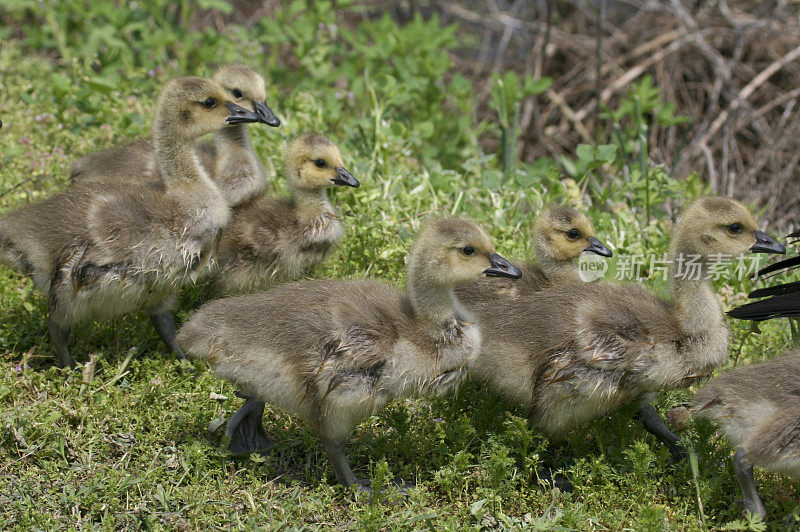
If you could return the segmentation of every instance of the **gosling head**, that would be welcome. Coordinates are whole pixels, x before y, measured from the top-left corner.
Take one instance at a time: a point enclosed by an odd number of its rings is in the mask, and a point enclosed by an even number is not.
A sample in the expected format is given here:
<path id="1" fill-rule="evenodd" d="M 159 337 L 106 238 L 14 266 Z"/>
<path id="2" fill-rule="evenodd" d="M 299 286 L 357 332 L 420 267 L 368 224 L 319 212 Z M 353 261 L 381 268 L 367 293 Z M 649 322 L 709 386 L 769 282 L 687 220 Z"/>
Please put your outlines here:
<path id="1" fill-rule="evenodd" d="M 360 183 L 344 166 L 339 149 L 334 143 L 324 136 L 317 134 L 305 134 L 289 142 L 287 153 L 287 166 L 288 178 L 291 185 L 296 188 L 309 191 L 322 189 L 331 185 L 359 187 Z"/>
<path id="2" fill-rule="evenodd" d="M 216 70 L 213 76 L 213 80 L 220 84 L 229 94 L 234 102 L 255 112 L 260 116 L 261 122 L 273 127 L 279 127 L 280 121 L 266 103 L 265 81 L 262 76 L 248 66 L 235 64 L 222 66 Z"/>
<path id="3" fill-rule="evenodd" d="M 553 205 L 542 212 L 535 223 L 534 230 L 534 242 L 537 256 L 541 260 L 553 262 L 570 262 L 579 257 L 583 251 L 589 252 L 606 257 L 612 256 L 612 252 L 596 237 L 591 223 L 587 216 L 570 207 Z"/>
<path id="4" fill-rule="evenodd" d="M 496 253 L 495 249 L 489 237 L 479 226 L 467 220 L 445 218 L 438 220 L 425 228 L 420 234 L 412 254 L 410 263 L 411 275 L 424 277 L 427 282 L 443 286 L 450 286 L 473 281 L 481 276 L 518 278 L 522 275 L 520 269 Z"/>
<path id="5" fill-rule="evenodd" d="M 171 80 L 166 84 L 159 98 L 154 126 L 155 134 L 169 139 L 193 140 L 204 135 L 218 130 L 230 124 L 256 122 L 262 120 L 258 114 L 235 103 L 229 93 L 213 80 L 197 77 L 179 77 Z"/>
<path id="6" fill-rule="evenodd" d="M 759 230 L 756 221 L 745 206 L 734 200 L 716 196 L 707 196 L 698 199 L 686 207 L 675 230 L 673 241 L 673 250 L 684 254 L 698 256 L 704 259 L 716 255 L 735 257 L 754 252 L 785 254 L 785 247 L 770 236 Z"/>

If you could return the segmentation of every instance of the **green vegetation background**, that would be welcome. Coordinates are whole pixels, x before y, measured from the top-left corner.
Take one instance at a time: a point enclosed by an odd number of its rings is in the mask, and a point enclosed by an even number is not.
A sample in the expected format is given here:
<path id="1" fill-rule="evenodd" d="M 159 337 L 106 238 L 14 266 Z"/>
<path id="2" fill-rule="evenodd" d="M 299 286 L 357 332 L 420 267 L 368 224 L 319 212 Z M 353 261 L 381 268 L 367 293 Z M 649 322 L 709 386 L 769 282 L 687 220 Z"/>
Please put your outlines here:
<path id="1" fill-rule="evenodd" d="M 389 16 L 348 23 L 361 7 L 344 2 L 292 2 L 250 28 L 232 25 L 198 30 L 189 21 L 193 8 L 224 15 L 234 8 L 223 0 L 100 3 L 72 0 L 45 2 L 6 0 L 0 8 L 0 67 L 3 99 L 0 103 L 0 214 L 66 187 L 69 162 L 84 153 L 147 134 L 160 83 L 178 74 L 207 75 L 218 63 L 243 62 L 260 70 L 268 81 L 268 101 L 284 123 L 279 129 L 251 127 L 254 147 L 272 175 L 275 194 L 284 194 L 282 151 L 286 138 L 303 131 L 319 131 L 337 141 L 361 189 L 332 192 L 348 232 L 338 251 L 316 275 L 340 278 L 376 277 L 401 286 L 406 252 L 417 228 L 431 213 L 472 217 L 490 231 L 501 254 L 520 259 L 531 255 L 530 230 L 540 206 L 558 200 L 588 211 L 599 236 L 613 247 L 615 260 L 635 254 L 664 255 L 676 208 L 705 190 L 697 176 L 673 176 L 670 169 L 649 166 L 644 132 L 650 127 L 688 127 L 645 77 L 605 115 L 608 130 L 596 132 L 597 146 L 579 145 L 574 157 L 519 165 L 514 155 L 520 101 L 545 91 L 550 80 L 521 79 L 512 72 L 495 76 L 491 101 L 493 120 L 478 122 L 472 83 L 456 71 L 448 53 L 458 42 L 458 29 L 418 17 L 401 27 Z M 395 403 L 355 432 L 349 451 L 356 471 L 379 485 L 396 476 L 418 484 L 404 500 L 393 495 L 357 496 L 337 486 L 314 434 L 286 414 L 268 408 L 264 425 L 277 443 L 267 455 L 236 460 L 227 454 L 221 431 L 209 435 L 208 424 L 238 408 L 233 388 L 200 366 L 196 377 L 181 373 L 142 315 L 82 326 L 76 332 L 73 353 L 80 362 L 97 353 L 97 371 L 91 380 L 56 369 L 45 323 L 46 303 L 29 280 L 2 267 L 0 279 L 0 529 L 114 529 L 305 528 L 462 530 L 500 527 L 573 530 L 643 530 L 764 529 L 766 525 L 742 520 L 727 443 L 706 423 L 690 422 L 682 432 L 699 457 L 699 470 L 668 463 L 668 453 L 631 418 L 631 408 L 574 431 L 564 442 L 550 442 L 526 425 L 523 410 L 468 382 L 456 396 Z M 760 337 L 732 322 L 731 358 L 742 364 L 770 358 L 794 340 L 788 323 L 766 323 Z M 798 483 L 770 474 L 757 474 L 773 527 L 779 527 L 798 501 Z M 570 476 L 577 489 L 569 495 L 538 489 L 535 470 L 544 461 Z M 721 280 L 718 284 L 726 309 L 741 301 L 752 283 Z M 692 398 L 692 390 L 662 394 L 655 403 L 661 412 Z M 182 300 L 179 320 L 191 314 L 191 293 Z M 663 281 L 645 281 L 663 292 Z"/>

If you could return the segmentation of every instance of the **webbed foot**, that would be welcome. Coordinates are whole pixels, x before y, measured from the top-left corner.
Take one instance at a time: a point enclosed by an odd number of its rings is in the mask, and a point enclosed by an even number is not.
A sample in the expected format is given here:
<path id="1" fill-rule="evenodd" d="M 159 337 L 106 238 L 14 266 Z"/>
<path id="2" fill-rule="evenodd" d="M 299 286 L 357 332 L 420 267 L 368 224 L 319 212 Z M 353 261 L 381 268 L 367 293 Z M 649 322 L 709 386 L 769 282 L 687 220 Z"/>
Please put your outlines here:
<path id="1" fill-rule="evenodd" d="M 64 368 L 75 369 L 76 364 L 70 354 L 68 346 L 68 341 L 70 330 L 68 327 L 63 327 L 55 322 L 52 318 L 48 317 L 48 328 L 51 340 L 54 346 L 57 356 L 57 360 L 58 366 Z"/>
<path id="2" fill-rule="evenodd" d="M 756 488 L 753 473 L 753 466 L 747 459 L 743 451 L 739 448 L 736 452 L 733 458 L 734 471 L 742 493 L 745 509 L 752 514 L 761 516 L 762 520 L 766 519 L 767 514 Z"/>
<path id="3" fill-rule="evenodd" d="M 397 490 L 396 494 L 391 495 L 389 500 L 396 502 L 408 496 L 410 490 L 416 487 L 415 483 L 406 482 L 398 478 L 396 478 L 390 481 L 390 485 L 395 487 Z M 371 497 L 376 496 L 376 491 L 368 480 L 361 479 L 357 479 L 355 484 L 353 486 L 358 493 L 368 495 Z M 379 496 L 385 497 L 386 495 L 378 491 Z"/>
<path id="4" fill-rule="evenodd" d="M 227 423 L 225 435 L 230 438 L 229 451 L 234 454 L 246 454 L 263 451 L 269 448 L 273 443 L 267 436 L 263 426 L 262 421 L 265 403 L 253 397 L 237 391 L 236 396 L 245 399 L 245 403 L 236 411 Z"/>
<path id="5" fill-rule="evenodd" d="M 406 482 L 399 478 L 395 478 L 391 482 L 398 490 L 403 496 L 407 496 L 410 490 L 414 489 L 416 486 L 416 484 L 412 482 Z"/>
<path id="6" fill-rule="evenodd" d="M 170 351 L 175 353 L 179 362 L 178 372 L 182 374 L 184 370 L 191 375 L 197 372 L 191 365 L 189 360 L 178 345 L 176 339 L 176 329 L 174 317 L 170 311 L 165 311 L 154 311 L 149 314 L 150 320 L 163 342 Z"/>
<path id="7" fill-rule="evenodd" d="M 665 445 L 669 450 L 671 457 L 670 462 L 676 463 L 687 459 L 689 456 L 679 437 L 671 431 L 662 418 L 651 404 L 646 404 L 637 412 L 636 416 L 642 423 L 645 429 Z"/>

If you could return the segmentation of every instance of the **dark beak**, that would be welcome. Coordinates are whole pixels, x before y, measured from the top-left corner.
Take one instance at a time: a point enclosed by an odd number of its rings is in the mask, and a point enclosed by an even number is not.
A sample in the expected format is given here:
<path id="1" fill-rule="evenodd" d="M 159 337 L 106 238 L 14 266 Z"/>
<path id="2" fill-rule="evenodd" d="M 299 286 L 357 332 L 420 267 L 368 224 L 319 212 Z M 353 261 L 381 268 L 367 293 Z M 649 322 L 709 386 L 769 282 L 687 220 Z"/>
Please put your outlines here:
<path id="1" fill-rule="evenodd" d="M 260 116 L 256 113 L 231 102 L 226 104 L 230 114 L 226 121 L 228 124 L 251 123 L 262 121 L 261 120 Z"/>
<path id="2" fill-rule="evenodd" d="M 278 127 L 281 123 L 272 110 L 268 106 L 266 102 L 254 101 L 254 105 L 256 112 L 260 117 L 260 121 L 270 126 L 274 127 Z"/>
<path id="3" fill-rule="evenodd" d="M 336 168 L 337 173 L 336 177 L 331 179 L 331 181 L 338 185 L 342 185 L 357 188 L 360 186 L 360 182 L 354 177 L 343 167 Z"/>
<path id="4" fill-rule="evenodd" d="M 582 251 L 594 253 L 601 256 L 606 257 L 612 257 L 612 251 L 607 248 L 601 241 L 594 237 L 589 237 L 589 246 Z"/>
<path id="5" fill-rule="evenodd" d="M 482 273 L 489 277 L 507 277 L 515 279 L 518 279 L 523 275 L 520 269 L 496 253 L 489 253 L 488 258 L 491 266 Z"/>
<path id="6" fill-rule="evenodd" d="M 785 254 L 786 248 L 776 240 L 760 230 L 754 230 L 753 233 L 756 239 L 756 244 L 751 247 L 749 251 L 754 252 Z"/>

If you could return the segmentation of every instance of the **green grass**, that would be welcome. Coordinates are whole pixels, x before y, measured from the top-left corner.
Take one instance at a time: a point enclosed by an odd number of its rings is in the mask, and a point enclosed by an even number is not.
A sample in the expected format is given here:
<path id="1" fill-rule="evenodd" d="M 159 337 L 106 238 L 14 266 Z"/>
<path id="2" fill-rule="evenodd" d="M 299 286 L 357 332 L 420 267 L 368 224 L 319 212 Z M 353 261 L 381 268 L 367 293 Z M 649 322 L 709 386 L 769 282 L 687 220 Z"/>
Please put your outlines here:
<path id="1" fill-rule="evenodd" d="M 700 462 L 696 480 L 688 464 L 669 465 L 667 451 L 631 419 L 632 407 L 572 432 L 565 441 L 551 442 L 526 426 L 523 410 L 467 382 L 454 397 L 397 402 L 357 429 L 349 451 L 356 472 L 379 484 L 395 476 L 418 483 L 406 499 L 391 491 L 369 498 L 338 487 L 314 433 L 283 412 L 268 408 L 264 424 L 276 443 L 265 456 L 237 460 L 227 454 L 221 431 L 209 433 L 208 424 L 239 407 L 232 388 L 200 365 L 196 376 L 181 373 L 142 315 L 80 326 L 74 335 L 73 354 L 81 363 L 95 353 L 99 362 L 92 378 L 54 368 L 54 353 L 47 336 L 45 300 L 28 279 L 0 267 L 0 391 L 0 527 L 21 529 L 98 528 L 208 529 L 213 528 L 478 529 L 483 527 L 596 530 L 699 530 L 743 525 L 728 445 L 711 424 L 691 421 L 681 435 L 691 441 Z M 59 38 L 50 21 L 27 29 L 26 39 L 7 39 L 0 49 L 4 96 L 0 106 L 0 214 L 67 186 L 68 163 L 80 154 L 147 133 L 158 83 L 180 72 L 208 74 L 203 58 L 244 61 L 262 69 L 270 80 L 268 101 L 284 121 L 280 129 L 253 128 L 253 143 L 270 172 L 280 176 L 284 139 L 300 131 L 317 130 L 340 142 L 347 166 L 362 181 L 362 188 L 332 192 L 348 232 L 338 251 L 317 275 L 338 278 L 372 276 L 401 286 L 406 253 L 417 227 L 432 213 L 473 217 L 491 232 L 501 255 L 529 257 L 531 221 L 542 204 L 559 199 L 588 210 L 602 239 L 612 244 L 616 257 L 645 252 L 664 253 L 672 221 L 663 205 L 678 204 L 701 190 L 695 177 L 679 181 L 657 167 L 621 179 L 623 166 L 637 166 L 635 129 L 616 151 L 607 147 L 574 159 L 522 165 L 482 150 L 477 138 L 502 136 L 495 123 L 475 123 L 469 82 L 452 76 L 450 63 L 383 60 L 428 36 L 425 27 L 398 28 L 385 19 L 367 22 L 346 38 L 333 31 L 307 35 L 286 31 L 282 43 L 263 26 L 208 38 L 190 53 L 168 41 L 162 50 L 154 37 L 131 60 L 99 47 L 100 72 L 72 34 Z M 773 527 L 779 527 L 800 496 L 797 482 L 760 471 L 756 474 Z M 770 358 L 792 341 L 787 323 L 764 323 L 762 336 L 750 335 L 742 350 L 739 364 Z M 577 488 L 570 495 L 540 490 L 533 472 L 541 461 L 566 472 Z M 655 405 L 661 412 L 692 399 L 692 389 L 659 395 Z M 750 282 L 721 283 L 727 307 L 743 297 Z M 288 9 L 280 15 L 286 27 L 305 28 L 310 15 Z M 429 56 L 440 56 L 453 42 L 445 33 L 429 47 Z M 732 355 L 748 327 L 732 322 Z M 287 47 L 301 59 L 291 67 L 275 58 Z M 178 319 L 191 315 L 191 293 L 182 298 Z M 392 50 L 375 44 L 375 35 L 393 34 Z M 155 65 L 139 63 L 151 54 L 166 71 L 150 75 Z M 353 79 L 344 90 L 331 64 Z M 646 190 L 651 207 L 651 223 L 642 212 Z M 286 191 L 282 178 L 273 179 L 275 194 Z M 701 521 L 698 492 L 707 524 Z"/>

